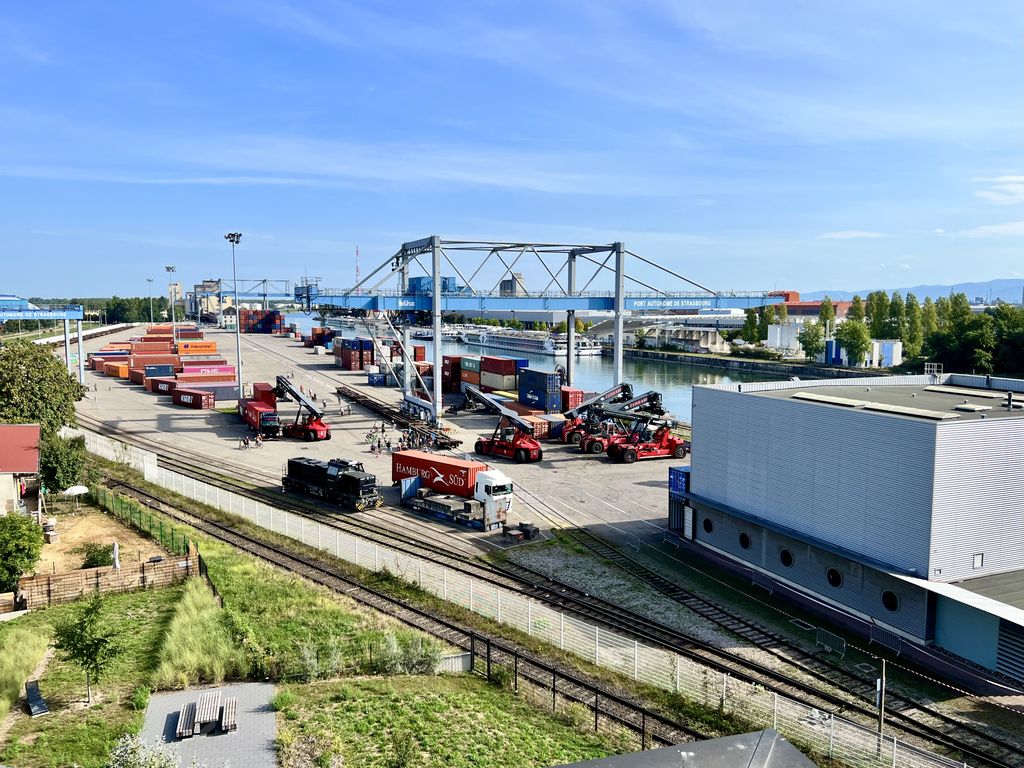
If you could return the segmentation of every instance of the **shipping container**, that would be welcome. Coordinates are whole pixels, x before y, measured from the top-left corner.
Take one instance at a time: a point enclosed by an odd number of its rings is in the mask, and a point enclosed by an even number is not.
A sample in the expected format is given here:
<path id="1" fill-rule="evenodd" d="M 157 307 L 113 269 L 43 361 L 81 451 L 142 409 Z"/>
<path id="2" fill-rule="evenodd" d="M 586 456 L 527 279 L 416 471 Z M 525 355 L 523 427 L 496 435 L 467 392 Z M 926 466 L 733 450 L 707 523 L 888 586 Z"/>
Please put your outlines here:
<path id="1" fill-rule="evenodd" d="M 197 409 L 213 409 L 215 406 L 215 398 L 212 392 L 204 390 L 179 388 L 174 391 L 172 397 L 174 404 Z"/>
<path id="2" fill-rule="evenodd" d="M 172 345 L 168 342 L 141 342 L 131 344 L 131 350 L 133 354 L 170 354 Z"/>
<path id="3" fill-rule="evenodd" d="M 368 373 L 368 386 L 386 386 L 387 380 L 387 375 L 382 373 Z"/>
<path id="4" fill-rule="evenodd" d="M 478 472 L 487 468 L 483 462 L 458 459 L 436 454 L 417 451 L 401 451 L 392 454 L 392 481 L 396 482 L 406 478 L 419 477 L 422 485 L 438 492 L 472 498 Z"/>
<path id="5" fill-rule="evenodd" d="M 524 405 L 545 412 L 552 412 L 559 411 L 561 407 L 561 398 L 559 390 L 551 391 L 533 388 L 520 382 L 519 391 L 519 402 Z"/>
<path id="6" fill-rule="evenodd" d="M 414 361 L 426 361 L 426 347 L 422 345 L 413 345 L 413 357 Z"/>
<path id="7" fill-rule="evenodd" d="M 482 356 L 480 359 L 480 368 L 481 372 L 488 372 L 498 374 L 515 376 L 517 371 L 515 358 L 492 356 Z"/>
<path id="8" fill-rule="evenodd" d="M 669 467 L 669 486 L 670 496 L 681 498 L 689 493 L 691 467 Z"/>
<path id="9" fill-rule="evenodd" d="M 552 371 L 546 371 L 529 368 L 524 368 L 519 371 L 519 379 L 520 387 L 525 386 L 531 389 L 558 393 L 560 398 L 560 390 L 562 383 L 560 374 Z"/>
<path id="10" fill-rule="evenodd" d="M 135 367 L 144 368 L 151 365 L 171 365 L 177 368 L 180 364 L 178 357 L 174 355 L 157 355 L 153 354 L 141 355 L 136 355 L 132 354 L 127 360 L 130 367 Z"/>
<path id="11" fill-rule="evenodd" d="M 469 371 L 479 373 L 481 370 L 481 358 L 478 356 L 463 356 L 460 362 L 461 371 Z"/>
<path id="12" fill-rule="evenodd" d="M 481 374 L 470 370 L 463 369 L 460 374 L 460 381 L 464 383 L 479 386 L 481 382 L 480 380 Z"/>
<path id="13" fill-rule="evenodd" d="M 213 373 L 202 373 L 190 374 L 178 373 L 176 379 L 180 385 L 187 386 L 194 383 L 217 382 L 233 383 L 237 380 L 232 376 L 227 376 L 223 374 Z"/>
<path id="14" fill-rule="evenodd" d="M 128 378 L 129 365 L 124 363 L 116 362 L 105 362 L 103 371 L 105 375 L 118 378 Z"/>
<path id="15" fill-rule="evenodd" d="M 240 398 L 240 391 L 236 383 L 212 382 L 201 384 L 202 389 L 213 393 L 216 401 L 238 401 Z"/>
<path id="16" fill-rule="evenodd" d="M 177 346 L 177 350 L 179 354 L 211 354 L 217 352 L 217 341 L 180 341 Z"/>
<path id="17" fill-rule="evenodd" d="M 277 399 L 274 389 L 274 385 L 264 382 L 257 382 L 252 385 L 252 399 L 263 402 L 276 409 Z"/>
<path id="18" fill-rule="evenodd" d="M 134 368 L 129 368 L 129 381 L 135 384 L 144 385 L 145 379 L 145 373 L 144 369 Z"/>
<path id="19" fill-rule="evenodd" d="M 493 390 L 505 390 L 514 389 L 517 384 L 517 377 L 513 374 L 509 375 L 505 375 L 485 370 L 480 372 L 480 380 L 481 386 L 487 387 Z"/>
<path id="20" fill-rule="evenodd" d="M 157 377 L 146 380 L 150 383 L 152 392 L 159 394 L 171 394 L 176 388 L 178 383 L 175 379 L 169 378 Z"/>
<path id="21" fill-rule="evenodd" d="M 234 375 L 236 370 L 234 366 L 228 365 L 200 364 L 182 365 L 182 374 L 216 373 L 228 375 Z"/>
<path id="22" fill-rule="evenodd" d="M 512 401 L 505 404 L 505 407 L 523 416 L 530 415 L 540 415 L 544 413 L 544 411 L 521 403 Z"/>
<path id="23" fill-rule="evenodd" d="M 533 426 L 533 436 L 538 440 L 547 438 L 549 433 L 549 423 L 545 421 L 536 415 L 527 415 L 522 417 L 523 421 Z"/>
<path id="24" fill-rule="evenodd" d="M 148 365 L 143 368 L 146 377 L 171 377 L 174 373 L 174 366 L 170 364 L 156 365 Z"/>
<path id="25" fill-rule="evenodd" d="M 584 399 L 584 390 L 570 387 L 563 386 L 560 388 L 561 396 L 561 407 L 563 411 L 567 411 L 581 405 Z"/>

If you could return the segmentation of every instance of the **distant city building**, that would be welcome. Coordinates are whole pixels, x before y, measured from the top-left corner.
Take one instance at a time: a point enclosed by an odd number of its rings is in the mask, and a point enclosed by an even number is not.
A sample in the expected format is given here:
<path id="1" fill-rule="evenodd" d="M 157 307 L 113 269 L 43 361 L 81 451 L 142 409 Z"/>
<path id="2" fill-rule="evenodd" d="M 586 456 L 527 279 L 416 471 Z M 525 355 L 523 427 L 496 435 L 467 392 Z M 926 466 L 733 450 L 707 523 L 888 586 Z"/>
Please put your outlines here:
<path id="1" fill-rule="evenodd" d="M 692 420 L 694 449 L 687 490 L 671 483 L 670 524 L 684 544 L 765 587 L 776 598 L 790 599 L 857 633 L 928 664 L 936 664 L 932 646 L 1024 683 L 1024 490 L 1024 380 L 949 374 L 705 386 L 694 386 Z"/>
<path id="2" fill-rule="evenodd" d="M 499 284 L 499 295 L 502 297 L 516 297 L 528 295 L 525 286 L 525 282 L 521 273 L 511 273 L 511 277 L 501 280 Z"/>

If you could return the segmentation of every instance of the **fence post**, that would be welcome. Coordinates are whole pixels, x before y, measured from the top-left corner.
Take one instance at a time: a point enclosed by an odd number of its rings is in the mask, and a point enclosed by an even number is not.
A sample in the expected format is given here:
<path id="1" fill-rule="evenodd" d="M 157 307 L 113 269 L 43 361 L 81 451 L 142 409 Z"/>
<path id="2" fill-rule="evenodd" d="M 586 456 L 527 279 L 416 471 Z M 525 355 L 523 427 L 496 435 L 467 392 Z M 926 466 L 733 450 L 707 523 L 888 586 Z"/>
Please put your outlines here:
<path id="1" fill-rule="evenodd" d="M 556 702 L 557 688 L 556 690 L 557 672 L 554 670 L 552 670 L 552 695 L 551 706 L 552 712 L 556 712 Z"/>
<path id="2" fill-rule="evenodd" d="M 830 713 L 829 718 L 829 736 L 828 757 L 831 758 L 833 757 L 834 744 L 834 714 Z"/>
<path id="3" fill-rule="evenodd" d="M 489 683 L 491 680 L 491 641 L 489 637 L 486 638 L 486 676 Z"/>
<path id="4" fill-rule="evenodd" d="M 518 680 L 519 658 L 517 650 L 514 654 L 514 691 L 518 694 Z"/>
<path id="5" fill-rule="evenodd" d="M 892 762 L 892 768 L 896 768 L 897 758 L 897 740 L 896 736 L 891 737 L 893 741 Z"/>
<path id="6" fill-rule="evenodd" d="M 674 692 L 678 694 L 680 690 L 681 684 L 680 678 L 681 676 L 681 669 L 680 658 L 678 654 L 674 654 L 674 668 L 675 666 L 674 683 L 675 687 Z"/>
<path id="7" fill-rule="evenodd" d="M 720 706 L 719 704 L 720 711 L 724 711 L 725 704 L 727 692 L 727 673 L 723 672 L 722 677 L 722 683 L 720 699 Z"/>
<path id="8" fill-rule="evenodd" d="M 159 542 L 161 546 L 164 546 L 163 535 L 163 522 L 162 519 L 159 523 Z"/>
<path id="9" fill-rule="evenodd" d="M 475 634 L 470 633 L 470 672 L 475 671 Z"/>
<path id="10" fill-rule="evenodd" d="M 773 692 L 773 703 L 772 728 L 777 731 L 778 727 L 778 692 Z"/>
<path id="11" fill-rule="evenodd" d="M 642 751 L 646 750 L 646 710 L 641 710 L 641 749 Z"/>
<path id="12" fill-rule="evenodd" d="M 634 655 L 633 676 L 635 682 L 638 678 L 638 641 L 634 640 Z"/>
<path id="13" fill-rule="evenodd" d="M 560 619 L 560 630 L 559 645 L 560 649 L 564 650 L 564 614 L 560 613 L 559 615 Z"/>
<path id="14" fill-rule="evenodd" d="M 594 710 L 594 728 L 595 734 L 599 729 L 599 693 L 595 691 Z"/>

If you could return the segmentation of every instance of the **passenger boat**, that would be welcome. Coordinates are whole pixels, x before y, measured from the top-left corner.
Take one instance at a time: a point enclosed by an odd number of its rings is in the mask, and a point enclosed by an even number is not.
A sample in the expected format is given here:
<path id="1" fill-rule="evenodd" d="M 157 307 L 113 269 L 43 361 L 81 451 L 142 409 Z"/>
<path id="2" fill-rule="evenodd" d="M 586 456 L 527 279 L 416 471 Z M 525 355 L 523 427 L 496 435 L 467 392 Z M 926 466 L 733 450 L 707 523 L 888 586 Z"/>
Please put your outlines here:
<path id="1" fill-rule="evenodd" d="M 524 331 L 487 329 L 463 330 L 459 336 L 460 340 L 467 345 L 505 351 L 556 357 L 566 357 L 568 343 L 566 334 L 553 335 L 538 331 Z M 602 351 L 599 343 L 578 335 L 574 342 L 576 356 L 600 355 Z"/>

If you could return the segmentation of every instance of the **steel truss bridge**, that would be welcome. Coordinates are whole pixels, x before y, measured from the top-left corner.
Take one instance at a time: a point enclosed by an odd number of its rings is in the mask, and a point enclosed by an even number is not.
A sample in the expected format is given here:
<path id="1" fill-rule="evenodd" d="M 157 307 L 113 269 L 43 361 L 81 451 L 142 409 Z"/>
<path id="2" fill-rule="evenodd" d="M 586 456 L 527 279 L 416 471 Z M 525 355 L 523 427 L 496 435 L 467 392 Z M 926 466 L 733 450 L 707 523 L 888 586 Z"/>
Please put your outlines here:
<path id="1" fill-rule="evenodd" d="M 752 308 L 783 301 L 764 292 L 716 292 L 652 260 L 628 250 L 621 241 L 603 245 L 497 241 L 447 240 L 435 235 L 403 244 L 397 252 L 348 290 L 321 290 L 316 279 L 294 287 L 294 299 L 309 311 L 343 309 L 377 312 L 412 311 L 431 312 L 435 365 L 441 362 L 441 317 L 444 312 L 465 313 L 492 310 L 519 311 L 544 310 L 567 312 L 568 351 L 566 368 L 567 382 L 573 382 L 576 311 L 605 311 L 614 313 L 613 382 L 623 381 L 623 328 L 625 313 L 707 309 Z M 516 277 L 513 295 L 498 290 L 501 283 L 524 258 L 528 263 L 539 264 L 551 279 L 540 292 L 530 292 Z M 654 268 L 658 283 L 687 288 L 678 291 L 666 290 L 627 273 L 627 262 L 630 258 Z M 410 269 L 417 265 L 431 280 L 429 292 L 409 292 Z M 596 277 L 609 273 L 614 276 L 614 291 L 588 292 Z M 464 284 L 456 290 L 442 291 L 442 272 L 450 268 Z M 502 269 L 500 278 L 493 284 L 481 285 L 480 273 L 488 264 Z M 441 376 L 434 375 L 432 401 L 434 417 L 441 415 Z M 401 289 L 397 291 L 381 291 L 380 286 L 397 275 Z M 627 283 L 639 286 L 642 292 L 627 292 Z"/>
<path id="2" fill-rule="evenodd" d="M 295 290 L 298 286 L 289 280 L 262 278 L 258 279 L 237 279 L 237 293 L 238 303 L 260 301 L 264 309 L 268 309 L 269 302 L 295 302 Z M 187 292 L 190 297 L 189 308 L 192 314 L 198 315 L 200 311 L 200 303 L 203 298 L 216 297 L 218 302 L 219 325 L 223 325 L 224 297 L 231 297 L 233 301 L 235 294 L 235 280 L 227 278 L 219 278 L 206 281 L 207 284 L 216 283 L 216 288 L 205 288 L 197 285 L 195 290 Z"/>
<path id="3" fill-rule="evenodd" d="M 84 306 L 75 304 L 67 305 L 4 308 L 0 310 L 0 321 L 19 320 L 63 320 L 65 363 L 70 369 L 71 359 L 70 333 L 69 326 L 72 321 L 76 322 L 78 353 L 78 376 L 80 384 L 84 384 L 84 355 L 82 343 L 82 321 L 84 317 Z"/>

